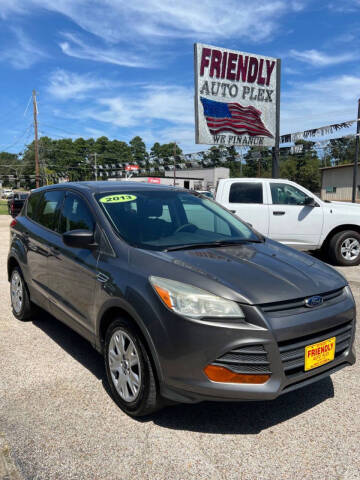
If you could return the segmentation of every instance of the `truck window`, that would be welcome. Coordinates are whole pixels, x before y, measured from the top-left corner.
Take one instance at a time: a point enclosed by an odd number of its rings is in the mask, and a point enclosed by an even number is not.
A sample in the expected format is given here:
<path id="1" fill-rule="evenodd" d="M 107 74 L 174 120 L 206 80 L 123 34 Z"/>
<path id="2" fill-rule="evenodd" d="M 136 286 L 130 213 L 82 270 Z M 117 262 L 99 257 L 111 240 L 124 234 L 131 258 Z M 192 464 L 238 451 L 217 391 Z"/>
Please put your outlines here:
<path id="1" fill-rule="evenodd" d="M 242 182 L 237 183 L 233 183 L 231 186 L 229 196 L 229 203 L 236 203 L 259 204 L 263 204 L 263 190 L 262 183 L 258 183 L 248 182 L 250 183 Z"/>
<path id="2" fill-rule="evenodd" d="M 291 185 L 283 183 L 270 183 L 270 186 L 272 198 L 272 203 L 279 205 L 304 205 L 305 199 L 308 196 L 295 187 Z"/>

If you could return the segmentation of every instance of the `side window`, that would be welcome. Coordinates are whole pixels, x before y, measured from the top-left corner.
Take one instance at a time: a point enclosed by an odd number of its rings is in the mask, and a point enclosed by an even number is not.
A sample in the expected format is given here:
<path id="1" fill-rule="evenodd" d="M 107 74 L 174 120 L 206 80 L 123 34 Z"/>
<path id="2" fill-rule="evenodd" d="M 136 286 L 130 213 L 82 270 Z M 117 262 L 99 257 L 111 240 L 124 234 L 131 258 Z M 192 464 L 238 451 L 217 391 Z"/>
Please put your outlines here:
<path id="1" fill-rule="evenodd" d="M 263 204 L 263 187 L 262 183 L 250 183 L 240 182 L 238 183 L 233 183 L 230 188 L 229 199 L 229 203 L 238 203 L 259 204 Z"/>
<path id="2" fill-rule="evenodd" d="M 272 203 L 279 205 L 304 205 L 307 195 L 295 187 L 291 185 L 283 183 L 270 183 L 270 186 L 272 198 Z"/>
<path id="3" fill-rule="evenodd" d="M 79 195 L 72 193 L 67 193 L 64 200 L 63 207 L 60 218 L 60 233 L 62 233 L 73 230 L 82 229 L 94 231 L 95 225 L 94 219 L 92 214 L 89 208 L 86 203 Z"/>
<path id="4" fill-rule="evenodd" d="M 36 213 L 39 200 L 41 196 L 41 192 L 39 192 L 31 194 L 27 202 L 27 209 L 26 213 L 27 217 L 35 221 L 36 221 Z"/>
<path id="5" fill-rule="evenodd" d="M 51 191 L 45 191 L 41 197 L 37 209 L 37 222 L 47 228 L 51 230 L 58 231 L 58 217 L 63 197 L 63 191 L 57 190 Z"/>
<path id="6" fill-rule="evenodd" d="M 204 209 L 201 205 L 183 202 L 183 207 L 185 211 L 188 223 L 195 225 L 199 229 L 221 234 L 229 236 L 231 235 L 231 231 L 230 227 L 226 221 L 219 217 L 215 215 L 204 215 Z"/>

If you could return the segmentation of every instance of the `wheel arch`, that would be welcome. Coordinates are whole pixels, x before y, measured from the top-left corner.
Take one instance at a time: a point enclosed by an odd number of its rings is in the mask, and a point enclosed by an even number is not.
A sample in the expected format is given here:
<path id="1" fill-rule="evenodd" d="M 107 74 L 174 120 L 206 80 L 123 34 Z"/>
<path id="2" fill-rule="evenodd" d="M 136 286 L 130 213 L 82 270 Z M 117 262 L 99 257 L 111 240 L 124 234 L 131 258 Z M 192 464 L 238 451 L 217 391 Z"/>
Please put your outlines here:
<path id="1" fill-rule="evenodd" d="M 156 350 L 151 337 L 147 329 L 142 321 L 137 314 L 131 307 L 120 302 L 115 301 L 108 304 L 102 309 L 98 318 L 96 341 L 96 349 L 103 354 L 105 337 L 107 329 L 113 320 L 119 317 L 126 319 L 133 325 L 143 342 L 153 366 L 153 369 L 155 373 L 156 381 L 159 382 L 162 378 L 162 371 Z"/>
<path id="2" fill-rule="evenodd" d="M 12 270 L 16 267 L 19 267 L 21 271 L 21 267 L 19 262 L 14 255 L 10 255 L 7 261 L 7 269 L 8 281 L 10 281 L 11 274 Z"/>
<path id="3" fill-rule="evenodd" d="M 360 234 L 360 225 L 352 224 L 344 224 L 336 227 L 331 230 L 327 235 L 323 243 L 322 248 L 324 249 L 328 248 L 329 244 L 330 241 L 333 236 L 338 233 L 350 230 L 355 231 Z"/>

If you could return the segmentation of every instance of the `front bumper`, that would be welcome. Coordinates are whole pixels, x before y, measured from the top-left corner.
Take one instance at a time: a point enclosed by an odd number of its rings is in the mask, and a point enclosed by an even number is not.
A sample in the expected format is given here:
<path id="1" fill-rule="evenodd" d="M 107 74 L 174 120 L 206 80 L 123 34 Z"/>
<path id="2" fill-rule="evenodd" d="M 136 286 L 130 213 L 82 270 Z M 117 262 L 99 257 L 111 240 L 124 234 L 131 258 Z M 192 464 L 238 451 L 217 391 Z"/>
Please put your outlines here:
<path id="1" fill-rule="evenodd" d="M 242 306 L 246 316 L 247 323 L 236 322 L 198 321 L 181 317 L 165 309 L 161 312 L 168 317 L 162 320 L 166 327 L 166 342 L 156 346 L 162 370 L 162 377 L 160 382 L 161 394 L 165 397 L 175 401 L 192 403 L 204 400 L 231 401 L 262 400 L 271 400 L 282 394 L 317 381 L 344 367 L 355 363 L 354 339 L 356 314 L 354 301 L 350 293 L 345 289 L 341 296 L 320 307 L 312 309 L 296 309 L 292 311 L 264 312 L 261 308 L 253 306 Z M 262 346 L 269 363 L 270 378 L 266 383 L 257 385 L 249 384 L 236 384 L 213 382 L 208 379 L 203 370 L 209 364 L 221 364 L 221 357 L 235 350 L 240 351 L 252 346 Z M 308 345 L 332 337 L 335 331 L 341 341 L 334 360 L 322 366 L 306 372 L 297 360 L 287 362 L 283 350 L 289 351 L 289 347 L 304 343 Z"/>

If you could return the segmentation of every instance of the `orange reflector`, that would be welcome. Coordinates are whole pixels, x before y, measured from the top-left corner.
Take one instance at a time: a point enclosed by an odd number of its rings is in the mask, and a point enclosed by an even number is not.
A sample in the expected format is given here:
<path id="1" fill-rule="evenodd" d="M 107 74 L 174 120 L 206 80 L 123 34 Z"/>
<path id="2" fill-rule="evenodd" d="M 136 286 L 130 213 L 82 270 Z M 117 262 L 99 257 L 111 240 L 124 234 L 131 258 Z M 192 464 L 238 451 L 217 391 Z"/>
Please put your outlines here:
<path id="1" fill-rule="evenodd" d="M 170 309 L 173 309 L 173 307 L 170 296 L 167 290 L 164 289 L 156 285 L 154 285 L 154 287 L 162 300 Z"/>
<path id="2" fill-rule="evenodd" d="M 241 374 L 235 373 L 224 367 L 213 365 L 207 365 L 204 370 L 205 373 L 209 379 L 215 382 L 232 383 L 258 384 L 262 384 L 269 380 L 270 375 L 262 374 Z"/>

